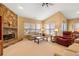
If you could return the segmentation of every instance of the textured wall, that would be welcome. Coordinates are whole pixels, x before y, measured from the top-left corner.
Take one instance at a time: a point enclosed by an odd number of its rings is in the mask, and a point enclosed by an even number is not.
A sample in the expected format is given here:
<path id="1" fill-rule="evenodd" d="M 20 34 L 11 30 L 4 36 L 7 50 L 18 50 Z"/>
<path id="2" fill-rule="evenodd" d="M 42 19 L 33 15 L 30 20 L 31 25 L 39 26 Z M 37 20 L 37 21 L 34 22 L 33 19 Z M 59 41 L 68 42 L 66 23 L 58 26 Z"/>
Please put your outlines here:
<path id="1" fill-rule="evenodd" d="M 73 29 L 71 29 L 75 27 L 74 24 L 79 23 L 79 18 L 74 18 L 76 19 L 72 19 L 68 20 L 68 29 L 69 31 L 73 31 Z M 78 30 L 79 32 L 79 29 L 75 30 L 77 31 Z"/>
<path id="2" fill-rule="evenodd" d="M 65 17 L 61 12 L 58 12 L 53 15 L 44 20 L 44 24 L 55 23 L 56 29 L 58 29 L 59 30 L 58 35 L 60 35 L 61 34 L 62 35 L 61 29 L 62 28 L 60 28 L 62 23 L 65 22 L 63 23 L 67 23 L 67 19 Z"/>
<path id="3" fill-rule="evenodd" d="M 22 39 L 24 36 L 24 18 L 22 17 L 18 17 L 18 39 Z"/>

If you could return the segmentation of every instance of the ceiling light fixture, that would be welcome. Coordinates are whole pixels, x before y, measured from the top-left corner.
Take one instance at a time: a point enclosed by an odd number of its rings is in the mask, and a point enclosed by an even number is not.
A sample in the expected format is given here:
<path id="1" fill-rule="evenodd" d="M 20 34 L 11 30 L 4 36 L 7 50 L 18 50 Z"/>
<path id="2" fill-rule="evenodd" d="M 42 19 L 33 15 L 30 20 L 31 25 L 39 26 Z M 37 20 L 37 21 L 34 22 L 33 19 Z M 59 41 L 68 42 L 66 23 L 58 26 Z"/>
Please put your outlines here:
<path id="1" fill-rule="evenodd" d="M 19 9 L 23 10 L 24 8 L 21 6 L 19 6 Z"/>
<path id="2" fill-rule="evenodd" d="M 75 12 L 78 14 L 79 14 L 79 11 Z"/>
<path id="3" fill-rule="evenodd" d="M 53 3 L 42 3 L 42 7 L 47 6 L 45 7 L 53 6 Z"/>
<path id="4" fill-rule="evenodd" d="M 45 6 L 49 7 L 48 6 L 48 3 L 42 3 L 42 7 Z"/>

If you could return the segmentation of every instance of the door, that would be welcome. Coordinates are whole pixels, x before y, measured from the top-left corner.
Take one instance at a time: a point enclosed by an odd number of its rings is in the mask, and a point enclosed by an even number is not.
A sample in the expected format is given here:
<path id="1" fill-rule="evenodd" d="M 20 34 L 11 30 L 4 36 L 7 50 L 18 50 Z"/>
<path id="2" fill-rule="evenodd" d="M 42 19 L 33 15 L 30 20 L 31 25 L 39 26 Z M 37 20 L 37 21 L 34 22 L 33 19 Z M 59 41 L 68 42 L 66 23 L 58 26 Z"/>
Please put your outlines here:
<path id="1" fill-rule="evenodd" d="M 2 37 L 2 19 L 0 15 L 0 57 L 3 53 L 3 45 L 2 40 L 3 42 Z"/>

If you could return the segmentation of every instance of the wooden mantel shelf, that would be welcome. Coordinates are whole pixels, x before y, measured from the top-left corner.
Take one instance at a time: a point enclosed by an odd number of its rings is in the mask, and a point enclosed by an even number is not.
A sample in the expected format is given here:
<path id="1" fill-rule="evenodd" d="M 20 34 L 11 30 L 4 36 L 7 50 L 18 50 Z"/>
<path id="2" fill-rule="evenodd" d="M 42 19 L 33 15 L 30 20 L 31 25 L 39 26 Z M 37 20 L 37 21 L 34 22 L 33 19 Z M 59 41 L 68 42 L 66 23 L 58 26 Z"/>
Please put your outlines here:
<path id="1" fill-rule="evenodd" d="M 18 29 L 15 27 L 2 27 L 5 29 Z"/>

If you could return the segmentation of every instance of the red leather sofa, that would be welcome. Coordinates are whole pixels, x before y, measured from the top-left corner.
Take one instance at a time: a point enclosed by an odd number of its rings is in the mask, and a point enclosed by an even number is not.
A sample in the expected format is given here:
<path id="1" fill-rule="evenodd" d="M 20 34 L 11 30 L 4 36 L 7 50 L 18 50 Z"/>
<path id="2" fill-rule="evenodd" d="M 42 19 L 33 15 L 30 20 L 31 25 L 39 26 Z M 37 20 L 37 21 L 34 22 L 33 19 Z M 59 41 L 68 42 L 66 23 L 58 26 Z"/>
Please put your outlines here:
<path id="1" fill-rule="evenodd" d="M 66 46 L 67 46 L 71 45 L 74 41 L 75 37 L 74 39 L 73 33 L 68 31 L 64 31 L 63 34 L 63 36 L 55 36 L 56 43 Z"/>

